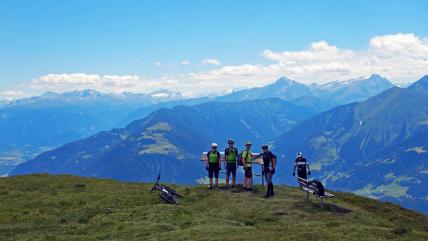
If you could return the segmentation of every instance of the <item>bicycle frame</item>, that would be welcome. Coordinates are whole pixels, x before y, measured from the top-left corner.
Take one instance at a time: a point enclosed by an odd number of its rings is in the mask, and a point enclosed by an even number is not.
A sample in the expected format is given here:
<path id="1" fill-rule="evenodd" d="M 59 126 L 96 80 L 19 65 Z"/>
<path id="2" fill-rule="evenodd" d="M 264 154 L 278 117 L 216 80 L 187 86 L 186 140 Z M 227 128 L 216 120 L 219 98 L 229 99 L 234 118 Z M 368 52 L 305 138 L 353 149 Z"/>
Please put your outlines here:
<path id="1" fill-rule="evenodd" d="M 165 201 L 172 204 L 177 204 L 177 197 L 182 198 L 184 197 L 178 193 L 173 189 L 165 185 L 160 185 L 159 182 L 160 178 L 160 174 L 159 174 L 156 182 L 152 188 L 150 192 L 151 194 L 155 189 L 159 191 L 159 196 Z"/>

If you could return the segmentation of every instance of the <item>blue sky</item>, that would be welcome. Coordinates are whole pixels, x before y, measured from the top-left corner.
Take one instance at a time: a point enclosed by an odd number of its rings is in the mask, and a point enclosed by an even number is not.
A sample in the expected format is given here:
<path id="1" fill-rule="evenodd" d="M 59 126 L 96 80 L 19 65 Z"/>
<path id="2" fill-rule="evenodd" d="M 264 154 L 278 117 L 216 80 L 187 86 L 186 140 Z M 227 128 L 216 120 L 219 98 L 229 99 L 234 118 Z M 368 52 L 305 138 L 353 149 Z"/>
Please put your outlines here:
<path id="1" fill-rule="evenodd" d="M 327 46 L 317 44 L 327 53 L 336 52 L 328 47 L 333 46 L 339 49 L 356 51 L 360 59 L 372 58 L 375 53 L 364 53 L 371 48 L 370 41 L 377 36 L 390 36 L 379 45 L 383 51 L 399 42 L 409 47 L 414 40 L 419 41 L 411 51 L 417 52 L 415 59 L 408 61 L 424 62 L 428 33 L 428 1 L 203 1 L 55 1 L 35 1 L 1 0 L 0 8 L 0 91 L 14 91 L 19 95 L 41 92 L 50 88 L 51 84 L 63 81 L 55 90 L 66 90 L 75 88 L 98 87 L 106 91 L 132 90 L 136 80 L 135 91 L 165 87 L 179 90 L 188 89 L 198 81 L 198 87 L 192 92 L 199 92 L 205 89 L 216 90 L 226 90 L 232 78 L 237 80 L 230 86 L 235 87 L 264 85 L 278 76 L 286 75 L 303 82 L 316 82 L 362 76 L 378 70 L 384 75 L 396 82 L 414 81 L 424 70 L 425 64 L 406 71 L 408 74 L 386 71 L 384 66 L 374 69 L 347 70 L 340 66 L 344 59 L 338 59 L 336 66 L 306 66 L 301 70 L 297 68 L 303 63 L 301 58 L 288 61 L 288 56 L 299 53 L 304 56 L 306 49 L 311 55 L 311 44 L 323 41 Z M 78 73 L 98 78 L 104 83 L 83 80 L 73 83 L 72 78 L 92 78 L 73 75 Z M 223 76 L 228 70 L 243 73 L 239 76 Z M 284 65 L 291 61 L 300 62 L 299 66 Z M 322 74 L 334 70 L 343 71 L 330 75 Z M 113 83 L 111 88 L 107 87 L 109 77 Z M 320 67 L 324 72 L 310 72 Z M 289 53 L 282 56 L 275 56 L 285 51 Z M 303 75 L 304 70 L 312 73 Z M 192 79 L 188 84 L 185 79 Z"/>

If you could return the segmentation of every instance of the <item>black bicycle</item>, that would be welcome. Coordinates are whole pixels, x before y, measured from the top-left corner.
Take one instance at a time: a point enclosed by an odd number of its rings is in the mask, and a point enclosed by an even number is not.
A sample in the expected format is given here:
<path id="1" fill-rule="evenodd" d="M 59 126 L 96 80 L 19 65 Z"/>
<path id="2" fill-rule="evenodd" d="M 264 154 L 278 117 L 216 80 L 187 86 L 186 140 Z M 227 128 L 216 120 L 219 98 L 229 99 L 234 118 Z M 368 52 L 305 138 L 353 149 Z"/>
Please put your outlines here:
<path id="1" fill-rule="evenodd" d="M 162 199 L 168 203 L 173 204 L 177 204 L 178 202 L 177 198 L 183 198 L 183 196 L 173 189 L 172 188 L 165 185 L 159 184 L 160 177 L 160 173 L 157 178 L 157 180 L 150 193 L 151 193 L 155 190 L 157 190 L 159 191 L 159 195 Z"/>

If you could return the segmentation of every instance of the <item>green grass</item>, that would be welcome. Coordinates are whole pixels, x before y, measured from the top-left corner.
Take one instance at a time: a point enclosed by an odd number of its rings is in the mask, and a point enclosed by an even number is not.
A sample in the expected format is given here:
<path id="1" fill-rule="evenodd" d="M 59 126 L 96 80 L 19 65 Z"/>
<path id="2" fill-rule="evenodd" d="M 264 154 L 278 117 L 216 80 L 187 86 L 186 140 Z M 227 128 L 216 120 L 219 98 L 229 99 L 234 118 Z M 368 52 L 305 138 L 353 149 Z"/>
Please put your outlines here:
<path id="1" fill-rule="evenodd" d="M 408 188 L 399 184 L 399 182 L 394 182 L 384 185 L 380 185 L 376 187 L 371 184 L 369 184 L 362 188 L 355 191 L 356 194 L 363 195 L 368 197 L 377 198 L 384 196 L 385 197 L 394 197 L 392 198 L 408 197 L 409 195 L 407 194 Z"/>
<path id="2" fill-rule="evenodd" d="M 176 189 L 186 196 L 180 205 L 172 205 L 164 204 L 155 193 L 149 194 L 151 184 L 124 183 L 109 180 L 89 179 L 72 176 L 31 175 L 27 176 L 0 178 L 0 240 L 172 240 L 356 240 L 428 240 L 428 217 L 399 207 L 389 203 L 384 203 L 347 193 L 335 193 L 337 197 L 328 201 L 331 205 L 320 208 L 318 201 L 312 198 L 310 202 L 305 202 L 305 194 L 296 188 L 288 187 L 277 187 L 277 197 L 269 199 L 262 198 L 263 193 L 234 193 L 219 190 L 209 191 L 203 186 L 190 187 L 180 186 Z M 347 213 L 340 210 L 338 206 L 352 210 Z"/>
<path id="3" fill-rule="evenodd" d="M 150 139 L 154 141 L 155 141 L 155 143 L 146 145 L 144 150 L 140 151 L 140 155 L 147 153 L 159 154 L 172 153 L 179 153 L 179 149 L 174 145 L 165 137 L 165 133 L 166 133 L 172 130 L 172 128 L 168 123 L 164 122 L 160 122 L 148 128 L 147 128 L 146 132 L 143 133 L 142 139 Z"/>

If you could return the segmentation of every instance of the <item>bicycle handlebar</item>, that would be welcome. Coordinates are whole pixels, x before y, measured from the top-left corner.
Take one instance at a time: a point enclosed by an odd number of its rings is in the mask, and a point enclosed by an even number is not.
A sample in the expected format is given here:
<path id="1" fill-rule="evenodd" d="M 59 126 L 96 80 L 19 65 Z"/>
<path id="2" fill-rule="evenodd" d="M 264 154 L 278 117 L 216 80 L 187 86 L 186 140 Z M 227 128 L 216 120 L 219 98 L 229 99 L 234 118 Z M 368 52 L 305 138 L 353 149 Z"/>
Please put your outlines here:
<path id="1" fill-rule="evenodd" d="M 155 184 L 154 185 L 151 190 L 150 193 L 152 193 L 158 185 L 160 178 L 160 173 L 159 173 Z"/>

